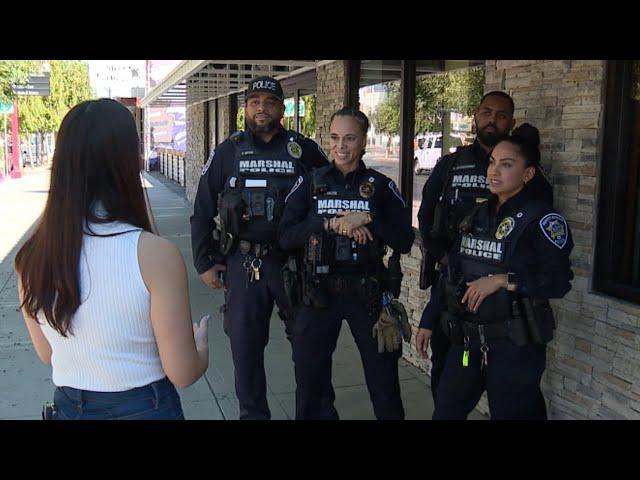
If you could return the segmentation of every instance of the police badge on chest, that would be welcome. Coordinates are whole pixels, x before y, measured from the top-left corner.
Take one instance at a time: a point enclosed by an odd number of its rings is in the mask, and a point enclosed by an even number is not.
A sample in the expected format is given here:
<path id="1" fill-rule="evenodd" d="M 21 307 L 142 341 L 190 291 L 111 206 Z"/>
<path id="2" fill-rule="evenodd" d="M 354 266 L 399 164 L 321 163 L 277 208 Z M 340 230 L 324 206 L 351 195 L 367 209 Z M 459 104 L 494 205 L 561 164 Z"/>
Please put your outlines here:
<path id="1" fill-rule="evenodd" d="M 360 186 L 359 189 L 359 193 L 363 198 L 367 199 L 372 197 L 375 190 L 373 183 L 368 181 L 364 181 Z"/>

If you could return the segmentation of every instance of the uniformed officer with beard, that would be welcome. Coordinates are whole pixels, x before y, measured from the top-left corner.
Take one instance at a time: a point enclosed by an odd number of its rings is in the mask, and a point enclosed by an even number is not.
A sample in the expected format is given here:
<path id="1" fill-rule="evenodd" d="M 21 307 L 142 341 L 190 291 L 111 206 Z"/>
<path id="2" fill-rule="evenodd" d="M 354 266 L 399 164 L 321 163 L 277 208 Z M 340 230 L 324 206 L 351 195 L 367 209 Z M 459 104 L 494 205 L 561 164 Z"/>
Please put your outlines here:
<path id="1" fill-rule="evenodd" d="M 423 188 L 421 205 L 418 213 L 419 229 L 422 239 L 424 255 L 421 276 L 421 288 L 425 289 L 432 285 L 431 297 L 442 295 L 446 276 L 439 273 L 446 270 L 449 250 L 458 233 L 458 226 L 474 207 L 488 199 L 490 194 L 487 182 L 487 171 L 491 151 L 498 142 L 508 137 L 515 124 L 513 99 L 503 91 L 491 91 L 483 96 L 474 116 L 477 137 L 472 145 L 459 148 L 455 153 L 445 156 L 436 165 Z M 437 302 L 431 302 L 424 310 L 416 338 L 416 347 L 422 358 L 427 358 L 427 346 L 431 345 L 431 390 L 435 402 L 438 385 L 450 343 L 441 328 L 439 320 L 442 313 Z M 553 190 L 539 163 L 535 166 L 536 174 L 528 187 L 535 195 L 537 199 L 551 206 L 553 202 Z"/>
<path id="2" fill-rule="evenodd" d="M 264 352 L 268 341 L 270 319 L 275 301 L 285 322 L 288 339 L 292 330 L 290 306 L 285 294 L 281 270 L 285 257 L 277 242 L 277 228 L 284 206 L 285 197 L 298 177 L 329 162 L 317 144 L 294 131 L 286 131 L 280 124 L 284 114 L 283 91 L 279 81 L 270 77 L 259 77 L 250 81 L 245 98 L 245 121 L 247 130 L 234 133 L 214 150 L 203 169 L 194 205 L 194 213 L 191 219 L 192 248 L 195 268 L 205 284 L 214 289 L 225 287 L 224 329 L 230 340 L 235 372 L 235 387 L 239 403 L 240 419 L 270 419 L 270 411 L 267 403 Z M 219 214 L 219 226 L 216 231 L 215 218 Z"/>

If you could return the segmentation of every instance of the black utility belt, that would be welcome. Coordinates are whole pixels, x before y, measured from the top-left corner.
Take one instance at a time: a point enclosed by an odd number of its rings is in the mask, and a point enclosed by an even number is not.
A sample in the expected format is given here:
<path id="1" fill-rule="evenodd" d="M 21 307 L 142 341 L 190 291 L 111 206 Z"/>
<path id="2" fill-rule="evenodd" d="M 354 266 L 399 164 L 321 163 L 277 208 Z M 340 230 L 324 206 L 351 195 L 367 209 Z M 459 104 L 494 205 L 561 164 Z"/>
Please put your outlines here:
<path id="1" fill-rule="evenodd" d="M 235 249 L 232 253 L 239 253 L 243 255 L 248 255 L 250 254 L 256 257 L 262 257 L 272 253 L 277 250 L 275 243 L 262 243 L 239 239 L 237 245 Z"/>
<path id="2" fill-rule="evenodd" d="M 462 331 L 464 335 L 470 339 L 476 339 L 480 338 L 480 334 L 482 330 L 483 335 L 486 340 L 508 337 L 510 334 L 510 321 L 506 321 L 498 323 L 482 324 L 474 322 L 464 321 L 462 323 Z"/>
<path id="3" fill-rule="evenodd" d="M 320 281 L 331 295 L 342 296 L 365 296 L 371 293 L 372 288 L 376 287 L 379 283 L 376 278 L 363 275 L 328 275 Z"/>

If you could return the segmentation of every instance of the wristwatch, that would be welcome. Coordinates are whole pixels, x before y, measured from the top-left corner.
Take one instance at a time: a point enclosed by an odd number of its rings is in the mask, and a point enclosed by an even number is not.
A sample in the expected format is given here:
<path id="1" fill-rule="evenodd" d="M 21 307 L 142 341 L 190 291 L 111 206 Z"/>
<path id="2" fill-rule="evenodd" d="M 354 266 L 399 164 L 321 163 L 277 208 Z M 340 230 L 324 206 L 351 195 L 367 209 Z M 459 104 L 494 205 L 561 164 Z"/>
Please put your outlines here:
<path id="1" fill-rule="evenodd" d="M 508 272 L 507 275 L 507 282 L 506 289 L 511 292 L 515 291 L 517 287 L 516 280 L 516 274 L 512 272 Z"/>

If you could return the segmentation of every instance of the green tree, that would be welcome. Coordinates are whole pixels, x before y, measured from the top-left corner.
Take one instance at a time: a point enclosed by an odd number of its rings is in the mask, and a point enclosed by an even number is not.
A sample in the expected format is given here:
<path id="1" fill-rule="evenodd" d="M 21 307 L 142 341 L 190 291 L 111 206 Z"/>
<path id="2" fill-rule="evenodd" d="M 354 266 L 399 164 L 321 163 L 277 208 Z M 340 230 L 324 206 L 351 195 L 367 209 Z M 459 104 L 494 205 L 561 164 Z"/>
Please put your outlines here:
<path id="1" fill-rule="evenodd" d="M 18 107 L 20 131 L 23 136 L 35 133 L 40 134 L 41 144 L 43 134 L 57 131 L 63 118 L 70 108 L 83 101 L 94 97 L 92 90 L 89 83 L 88 67 L 86 63 L 78 61 L 65 61 L 55 60 L 49 62 L 50 68 L 50 80 L 51 92 L 49 96 L 18 96 Z"/>
<path id="2" fill-rule="evenodd" d="M 415 132 L 420 133 L 441 130 L 444 112 L 449 110 L 471 115 L 477 106 L 482 96 L 484 87 L 484 69 L 482 66 L 424 76 L 416 81 L 416 101 Z M 399 135 L 400 119 L 400 86 L 398 81 L 386 85 L 387 96 L 374 113 L 372 121 L 378 131 L 391 135 Z"/>
<path id="3" fill-rule="evenodd" d="M 244 118 L 244 109 L 243 105 L 238 107 L 237 116 L 237 124 L 236 122 L 237 131 L 243 130 L 245 129 Z"/>
<path id="4" fill-rule="evenodd" d="M 20 61 L 22 60 L 2 60 L 0 63 L 0 102 L 7 103 L 13 101 L 16 97 L 10 88 L 14 84 L 26 83 L 28 79 L 29 74 L 37 72 L 40 68 L 41 62 L 34 60 Z"/>
<path id="5" fill-rule="evenodd" d="M 305 105 L 305 114 L 301 121 L 301 133 L 308 137 L 315 137 L 316 127 L 316 106 L 317 98 L 315 94 L 301 97 L 304 101 Z"/>

